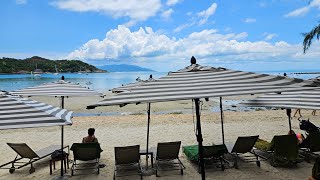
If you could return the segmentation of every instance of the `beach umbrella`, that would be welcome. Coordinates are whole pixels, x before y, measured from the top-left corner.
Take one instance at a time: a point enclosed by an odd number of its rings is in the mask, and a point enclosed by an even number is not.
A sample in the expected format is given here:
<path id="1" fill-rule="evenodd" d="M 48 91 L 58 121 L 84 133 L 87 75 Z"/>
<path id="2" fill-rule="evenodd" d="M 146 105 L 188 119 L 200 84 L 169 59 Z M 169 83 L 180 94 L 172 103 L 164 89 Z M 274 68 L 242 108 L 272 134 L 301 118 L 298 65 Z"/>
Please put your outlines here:
<path id="1" fill-rule="evenodd" d="M 60 97 L 61 99 L 61 108 L 64 108 L 64 103 L 65 97 L 74 96 L 84 96 L 82 97 L 91 96 L 101 96 L 101 94 L 94 91 L 88 88 L 80 86 L 79 84 L 75 84 L 64 80 L 64 76 L 62 76 L 61 80 L 54 82 L 44 84 L 39 86 L 27 88 L 10 92 L 11 93 L 15 95 L 26 96 L 45 96 Z M 63 129 L 63 125 L 61 125 L 61 149 L 63 152 L 63 137 L 64 133 Z M 61 176 L 63 176 L 63 160 L 61 160 Z"/>
<path id="2" fill-rule="evenodd" d="M 320 110 L 320 91 L 318 90 L 309 90 L 305 91 L 290 92 L 276 93 L 272 93 L 260 96 L 254 99 L 246 101 L 247 102 L 240 103 L 241 105 L 255 107 L 269 107 L 282 108 L 286 109 L 287 114 L 289 122 L 289 128 L 291 131 L 291 109 L 303 109 L 316 110 Z"/>
<path id="3" fill-rule="evenodd" d="M 202 140 L 199 103 L 201 98 L 219 97 L 226 96 L 233 96 L 287 91 L 311 89 L 303 86 L 319 86 L 319 83 L 311 81 L 305 81 L 301 79 L 287 78 L 287 77 L 256 73 L 232 70 L 224 68 L 217 68 L 198 65 L 194 57 L 192 57 L 190 66 L 175 72 L 169 72 L 167 76 L 155 80 L 151 82 L 146 82 L 139 86 L 135 87 L 128 91 L 106 98 L 102 101 L 87 107 L 88 109 L 100 106 L 119 105 L 123 106 L 123 105 L 135 103 L 149 103 L 171 101 L 193 99 L 195 103 L 197 122 L 197 128 L 196 135 L 199 146 L 199 155 L 202 179 L 205 179 L 205 175 L 203 157 Z"/>
<path id="4" fill-rule="evenodd" d="M 14 96 L 4 92 L 0 92 L 0 129 L 11 129 L 28 128 L 41 127 L 52 126 L 69 125 L 73 124 L 71 120 L 73 112 L 65 109 L 61 109 L 47 104 L 24 98 L 18 96 Z"/>
<path id="5" fill-rule="evenodd" d="M 145 80 L 139 80 L 138 82 L 126 84 L 116 88 L 113 88 L 111 91 L 114 93 L 120 93 L 124 92 L 129 91 L 133 88 L 140 86 L 146 82 L 155 81 L 155 80 L 151 74 L 149 77 L 149 79 Z M 151 103 L 148 103 L 147 106 L 147 137 L 146 152 L 147 156 L 146 157 L 146 168 L 148 169 L 148 158 L 149 148 L 149 139 L 150 121 Z"/>

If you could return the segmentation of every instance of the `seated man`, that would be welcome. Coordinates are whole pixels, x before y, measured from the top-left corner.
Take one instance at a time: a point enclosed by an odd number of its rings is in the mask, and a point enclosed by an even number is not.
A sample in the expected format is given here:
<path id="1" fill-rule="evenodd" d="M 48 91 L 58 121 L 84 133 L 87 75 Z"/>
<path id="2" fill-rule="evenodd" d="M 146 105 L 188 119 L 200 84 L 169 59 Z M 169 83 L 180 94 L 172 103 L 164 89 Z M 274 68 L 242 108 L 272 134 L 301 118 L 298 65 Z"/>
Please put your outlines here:
<path id="1" fill-rule="evenodd" d="M 82 139 L 82 143 L 93 143 L 91 142 L 95 143 L 98 143 L 98 139 L 95 137 L 94 132 L 95 134 L 95 129 L 93 128 L 89 128 L 88 131 L 88 136 L 87 136 Z"/>

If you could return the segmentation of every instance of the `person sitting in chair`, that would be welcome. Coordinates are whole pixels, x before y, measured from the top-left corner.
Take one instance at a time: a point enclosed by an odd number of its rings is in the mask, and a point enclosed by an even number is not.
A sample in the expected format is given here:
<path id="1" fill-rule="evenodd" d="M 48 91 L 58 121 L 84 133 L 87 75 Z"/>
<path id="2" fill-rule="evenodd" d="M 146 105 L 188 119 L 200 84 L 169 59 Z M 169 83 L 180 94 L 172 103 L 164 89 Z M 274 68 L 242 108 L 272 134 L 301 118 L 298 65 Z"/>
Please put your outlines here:
<path id="1" fill-rule="evenodd" d="M 93 128 L 89 128 L 88 131 L 88 136 L 87 136 L 82 139 L 82 143 L 90 143 L 95 142 L 93 143 L 98 143 L 98 139 L 95 137 L 94 132 L 95 134 L 95 129 Z"/>
<path id="2" fill-rule="evenodd" d="M 298 133 L 297 134 L 292 130 L 291 129 L 288 133 L 288 135 L 292 134 L 296 135 L 298 141 L 298 145 L 302 144 L 305 139 L 306 138 L 302 135 L 304 134 Z"/>

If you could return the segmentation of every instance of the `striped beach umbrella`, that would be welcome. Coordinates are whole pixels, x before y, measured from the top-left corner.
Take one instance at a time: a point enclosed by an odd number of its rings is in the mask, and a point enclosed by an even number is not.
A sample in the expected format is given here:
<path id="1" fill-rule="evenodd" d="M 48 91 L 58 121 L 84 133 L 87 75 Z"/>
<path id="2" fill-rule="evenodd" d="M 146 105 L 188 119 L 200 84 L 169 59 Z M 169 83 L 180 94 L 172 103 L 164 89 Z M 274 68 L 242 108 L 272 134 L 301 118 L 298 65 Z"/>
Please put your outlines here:
<path id="1" fill-rule="evenodd" d="M 73 112 L 65 109 L 61 109 L 44 103 L 39 102 L 25 98 L 22 98 L 18 96 L 13 96 L 3 92 L 0 92 L 0 129 L 11 129 L 26 128 L 43 127 L 48 126 L 71 125 L 72 123 L 71 119 Z"/>
<path id="2" fill-rule="evenodd" d="M 15 95 L 26 96 L 47 96 L 60 97 L 61 99 L 61 108 L 64 108 L 64 101 L 65 97 L 74 96 L 101 96 L 101 94 L 94 91 L 88 88 L 80 86 L 79 84 L 75 84 L 64 80 L 64 76 L 62 76 L 61 80 L 55 82 L 49 83 L 44 84 L 39 86 L 26 88 L 21 90 L 18 90 L 10 92 L 11 93 Z M 63 124 L 61 127 L 61 150 L 63 150 Z M 61 176 L 63 176 L 63 162 L 61 159 Z"/>
<path id="3" fill-rule="evenodd" d="M 272 93 L 260 96 L 254 99 L 244 102 L 239 104 L 241 105 L 255 107 L 269 107 L 282 108 L 286 109 L 288 117 L 289 123 L 289 128 L 291 131 L 291 109 L 301 109 L 320 110 L 320 91 L 318 90 L 310 90 L 306 91 L 289 92 L 277 93 Z"/>
<path id="4" fill-rule="evenodd" d="M 195 105 L 197 121 L 197 140 L 199 144 L 199 153 L 202 179 L 205 179 L 205 175 L 203 159 L 202 140 L 200 117 L 199 102 L 201 98 L 219 97 L 226 96 L 233 96 L 277 92 L 306 90 L 312 87 L 319 86 L 320 84 L 316 82 L 279 76 L 232 70 L 224 68 L 217 68 L 198 65 L 194 57 L 192 57 L 190 66 L 175 72 L 169 72 L 167 76 L 148 82 L 143 83 L 141 86 L 134 86 L 126 91 L 110 97 L 108 97 L 101 101 L 87 107 L 88 109 L 100 106 L 119 105 L 124 105 L 134 103 L 149 103 L 171 101 L 192 99 L 195 101 Z"/>

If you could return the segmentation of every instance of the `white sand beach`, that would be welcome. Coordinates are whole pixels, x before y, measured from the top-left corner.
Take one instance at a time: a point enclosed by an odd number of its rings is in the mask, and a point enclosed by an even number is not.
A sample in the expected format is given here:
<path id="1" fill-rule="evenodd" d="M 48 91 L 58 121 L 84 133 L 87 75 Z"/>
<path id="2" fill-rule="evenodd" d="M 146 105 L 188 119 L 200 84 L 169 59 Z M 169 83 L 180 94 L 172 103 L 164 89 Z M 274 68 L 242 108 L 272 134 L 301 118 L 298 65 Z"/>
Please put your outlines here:
<path id="1" fill-rule="evenodd" d="M 65 127 L 65 144 L 70 146 L 75 142 L 81 142 L 82 137 L 86 136 L 88 127 L 94 127 L 96 130 L 96 136 L 101 144 L 103 151 L 101 155 L 100 163 L 106 164 L 106 167 L 101 169 L 100 174 L 78 175 L 71 177 L 71 179 L 112 179 L 114 167 L 114 146 L 126 146 L 139 144 L 142 150 L 146 148 L 146 136 L 147 126 L 146 105 L 129 105 L 122 108 L 116 107 L 99 107 L 94 110 L 85 110 L 85 106 L 95 102 L 100 98 L 93 98 L 70 98 L 66 99 L 65 107 L 76 112 L 96 113 L 103 112 L 120 112 L 124 115 L 112 116 L 85 116 L 73 118 L 73 125 Z M 173 112 L 192 108 L 191 101 L 179 101 L 175 102 L 161 103 L 152 104 L 151 122 L 150 129 L 150 147 L 156 147 L 158 142 L 175 141 L 182 141 L 182 146 L 197 144 L 194 130 L 195 126 L 192 114 L 188 113 L 155 114 L 155 112 L 172 110 Z M 274 135 L 286 134 L 288 131 L 288 119 L 284 110 L 265 110 L 261 111 L 237 112 L 228 111 L 224 113 L 225 121 L 225 134 L 226 142 L 234 142 L 238 136 L 255 135 L 260 135 L 261 139 L 271 140 Z M 227 180 L 234 179 L 306 179 L 311 175 L 312 163 L 303 162 L 298 164 L 297 168 L 288 168 L 272 167 L 268 162 L 262 161 L 260 169 L 255 163 L 240 163 L 239 169 L 230 168 L 223 171 L 217 168 L 207 170 L 206 175 L 207 179 L 223 179 Z M 0 145 L 2 155 L 0 159 L 0 164 L 13 160 L 16 154 L 6 143 L 8 142 L 17 143 L 26 143 L 35 150 L 54 144 L 60 145 L 61 131 L 60 127 L 44 127 L 42 128 L 37 128 L 10 130 L 4 130 L 0 132 L 3 141 Z M 34 164 L 36 169 L 33 174 L 29 174 L 29 166 L 18 170 L 11 174 L 6 170 L 0 169 L 0 179 L 51 179 L 59 174 L 60 163 L 56 166 L 59 167 L 54 171 L 53 175 L 49 175 L 49 157 Z M 207 110 L 203 110 L 201 118 L 204 144 L 209 145 L 213 143 L 218 144 L 222 142 L 221 135 L 220 113 L 212 113 Z M 190 162 L 180 150 L 180 157 L 186 168 L 183 176 L 174 171 L 165 173 L 167 176 L 159 177 L 153 176 L 145 176 L 144 179 L 182 179 L 201 179 L 201 175 L 197 173 L 197 166 Z M 315 116 L 311 116 L 311 111 L 302 110 L 302 115 L 309 119 L 314 123 L 320 125 L 320 115 Z M 59 106 L 59 99 L 55 98 L 40 97 L 35 99 Z M 297 118 L 293 118 L 292 123 L 293 130 L 297 132 L 305 133 L 299 129 Z M 217 106 L 216 102 L 211 101 L 208 103 L 204 102 L 203 109 L 208 109 L 213 106 Z M 128 176 L 120 179 L 139 179 L 139 176 Z M 138 115 L 127 115 L 126 112 L 135 113 Z M 145 157 L 142 157 L 142 164 L 145 164 Z M 244 99 L 249 97 L 237 97 L 236 99 Z M 66 174 L 70 176 L 70 168 Z M 72 160 L 72 151 L 70 157 Z"/>

